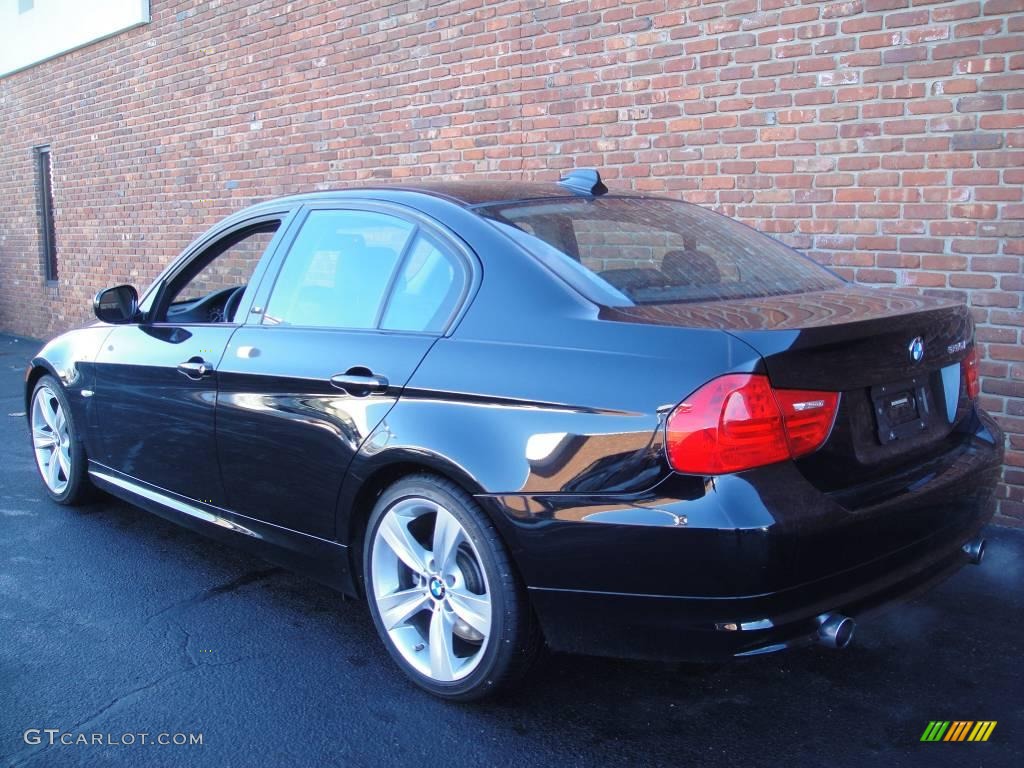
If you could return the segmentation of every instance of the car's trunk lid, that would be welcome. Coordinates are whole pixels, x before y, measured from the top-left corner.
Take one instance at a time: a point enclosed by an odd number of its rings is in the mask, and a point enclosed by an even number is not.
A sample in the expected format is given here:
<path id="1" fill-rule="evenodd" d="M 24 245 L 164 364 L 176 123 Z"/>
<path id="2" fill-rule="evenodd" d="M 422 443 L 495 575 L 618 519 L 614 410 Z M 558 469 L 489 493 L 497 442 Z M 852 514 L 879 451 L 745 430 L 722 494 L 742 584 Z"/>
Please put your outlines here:
<path id="1" fill-rule="evenodd" d="M 688 327 L 714 328 L 730 333 L 755 349 L 764 360 L 764 369 L 774 387 L 842 392 L 834 429 L 821 450 L 799 461 L 803 474 L 824 492 L 847 488 L 879 472 L 881 467 L 894 469 L 941 446 L 964 410 L 959 365 L 972 343 L 973 325 L 966 306 L 942 299 L 850 286 L 842 289 L 763 298 L 619 307 L 601 312 L 608 319 Z"/>

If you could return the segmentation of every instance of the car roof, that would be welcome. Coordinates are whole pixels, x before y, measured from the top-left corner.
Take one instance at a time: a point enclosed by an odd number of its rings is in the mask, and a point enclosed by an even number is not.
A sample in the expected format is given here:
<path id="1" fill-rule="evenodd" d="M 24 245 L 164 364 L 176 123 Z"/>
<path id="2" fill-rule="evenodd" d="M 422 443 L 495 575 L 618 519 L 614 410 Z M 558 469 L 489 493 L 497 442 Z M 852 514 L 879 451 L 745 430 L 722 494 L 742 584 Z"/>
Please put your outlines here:
<path id="1" fill-rule="evenodd" d="M 465 180 L 411 179 L 399 181 L 390 180 L 357 184 L 347 187 L 303 193 L 261 200 L 235 212 L 219 223 L 218 227 L 257 216 L 265 215 L 304 204 L 328 204 L 349 200 L 368 200 L 397 203 L 412 204 L 417 196 L 470 210 L 486 206 L 545 200 L 574 199 L 593 200 L 599 197 L 662 199 L 648 194 L 628 190 L 618 193 L 610 192 L 593 169 L 570 170 L 559 182 L 532 182 L 508 180 Z"/>
<path id="2" fill-rule="evenodd" d="M 488 204 L 541 199 L 582 197 L 592 197 L 592 195 L 578 191 L 559 183 L 553 182 L 480 181 L 459 180 L 455 181 L 424 180 L 420 181 L 363 184 L 350 187 L 299 194 L 260 202 L 255 205 L 307 202 L 324 202 L 369 194 L 384 194 L 398 192 L 422 194 L 443 199 L 465 207 L 475 207 Z"/>

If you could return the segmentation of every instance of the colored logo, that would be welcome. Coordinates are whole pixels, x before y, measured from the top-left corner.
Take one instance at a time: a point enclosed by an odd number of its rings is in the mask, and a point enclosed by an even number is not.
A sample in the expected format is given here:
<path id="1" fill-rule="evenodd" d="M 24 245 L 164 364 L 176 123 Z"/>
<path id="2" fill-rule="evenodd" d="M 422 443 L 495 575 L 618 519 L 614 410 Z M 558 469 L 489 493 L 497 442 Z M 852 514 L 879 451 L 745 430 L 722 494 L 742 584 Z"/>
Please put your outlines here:
<path id="1" fill-rule="evenodd" d="M 437 600 L 443 599 L 445 595 L 445 588 L 442 582 L 436 576 L 430 579 L 429 588 L 430 594 Z"/>
<path id="2" fill-rule="evenodd" d="M 913 339 L 908 346 L 908 350 L 913 361 L 915 362 L 919 362 L 923 359 L 924 353 L 924 340 L 919 336 Z"/>
<path id="3" fill-rule="evenodd" d="M 987 741 L 998 721 L 930 721 L 919 741 L 928 742 L 947 741 L 951 742 L 974 741 Z"/>

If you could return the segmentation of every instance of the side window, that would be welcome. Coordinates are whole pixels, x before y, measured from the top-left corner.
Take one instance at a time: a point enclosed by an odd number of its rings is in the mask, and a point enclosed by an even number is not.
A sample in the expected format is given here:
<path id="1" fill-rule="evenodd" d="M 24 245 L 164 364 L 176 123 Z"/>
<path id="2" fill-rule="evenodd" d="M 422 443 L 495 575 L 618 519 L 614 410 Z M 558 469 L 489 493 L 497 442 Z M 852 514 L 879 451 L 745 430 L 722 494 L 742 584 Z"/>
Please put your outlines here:
<path id="1" fill-rule="evenodd" d="M 263 320 L 264 324 L 363 329 L 375 328 L 379 311 L 400 260 L 414 232 L 414 225 L 389 215 L 374 212 L 314 210 L 309 214 L 289 251 L 271 294 Z"/>
<path id="2" fill-rule="evenodd" d="M 398 275 L 381 324 L 382 329 L 402 331 L 441 332 L 458 303 L 465 281 L 464 269 L 460 261 L 439 248 L 432 240 L 421 234 L 417 238 L 403 263 Z"/>
<path id="3" fill-rule="evenodd" d="M 164 303 L 166 320 L 174 322 L 229 322 L 260 260 L 269 246 L 280 224 L 279 219 L 261 223 L 228 235 L 210 246 L 192 262 L 169 286 L 169 295 Z"/>

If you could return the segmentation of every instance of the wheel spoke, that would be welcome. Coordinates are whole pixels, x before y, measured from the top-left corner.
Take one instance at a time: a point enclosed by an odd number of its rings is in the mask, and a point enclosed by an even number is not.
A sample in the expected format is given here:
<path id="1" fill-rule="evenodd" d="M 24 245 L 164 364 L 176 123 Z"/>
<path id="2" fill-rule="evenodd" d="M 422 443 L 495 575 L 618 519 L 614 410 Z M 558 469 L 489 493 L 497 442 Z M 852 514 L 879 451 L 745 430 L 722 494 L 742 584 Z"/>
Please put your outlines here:
<path id="1" fill-rule="evenodd" d="M 59 472 L 60 470 L 60 462 L 58 456 L 60 450 L 54 450 L 51 454 L 49 458 L 46 470 L 48 482 L 51 489 L 56 491 L 60 484 Z"/>
<path id="2" fill-rule="evenodd" d="M 56 441 L 52 432 L 37 427 L 33 429 L 33 442 L 36 449 L 44 449 L 51 448 L 55 445 Z"/>
<path id="3" fill-rule="evenodd" d="M 45 390 L 40 392 L 39 399 L 39 403 L 40 413 L 46 425 L 56 434 L 55 417 L 54 409 L 51 403 L 51 398 Z"/>
<path id="4" fill-rule="evenodd" d="M 412 536 L 402 518 L 394 514 L 389 514 L 384 517 L 379 528 L 379 534 L 394 553 L 406 566 L 416 573 L 422 573 L 426 571 L 426 559 L 424 550 Z"/>
<path id="5" fill-rule="evenodd" d="M 378 596 L 376 600 L 382 622 L 387 630 L 391 630 L 405 623 L 415 614 L 427 606 L 428 601 L 421 586 L 410 589 L 400 590 L 384 596 Z"/>
<path id="6" fill-rule="evenodd" d="M 458 546 L 463 537 L 463 531 L 459 523 L 451 513 L 438 505 L 437 509 L 433 537 L 433 554 L 436 570 L 447 575 L 453 565 Z"/>
<path id="7" fill-rule="evenodd" d="M 55 449 L 51 448 L 36 449 L 36 454 L 37 462 L 44 479 L 48 484 L 49 468 L 49 464 Z"/>
<path id="8" fill-rule="evenodd" d="M 440 681 L 452 681 L 455 677 L 455 669 L 457 661 L 454 655 L 453 644 L 452 620 L 449 613 L 443 609 L 435 610 L 431 618 L 429 630 L 430 671 L 433 678 Z"/>
<path id="9" fill-rule="evenodd" d="M 471 627 L 485 637 L 489 636 L 491 628 L 491 604 L 489 598 L 485 595 L 477 595 L 464 590 L 457 590 L 451 587 L 447 593 L 454 613 Z"/>
<path id="10" fill-rule="evenodd" d="M 59 447 L 54 450 L 58 457 L 60 468 L 63 472 L 65 479 L 70 479 L 70 455 L 66 453 L 63 447 Z"/>
<path id="11" fill-rule="evenodd" d="M 59 405 L 55 407 L 54 420 L 54 431 L 59 434 L 64 434 L 66 431 L 66 421 L 62 410 Z"/>

